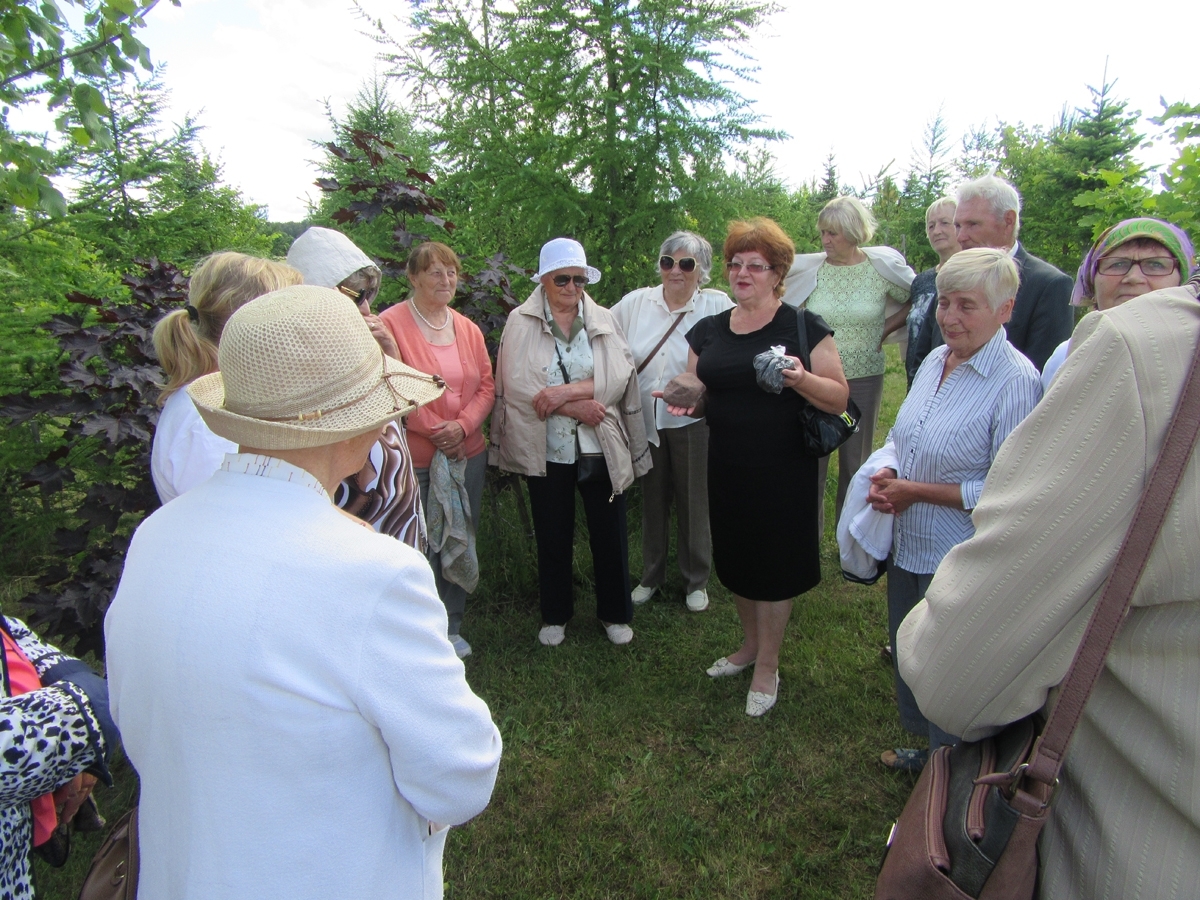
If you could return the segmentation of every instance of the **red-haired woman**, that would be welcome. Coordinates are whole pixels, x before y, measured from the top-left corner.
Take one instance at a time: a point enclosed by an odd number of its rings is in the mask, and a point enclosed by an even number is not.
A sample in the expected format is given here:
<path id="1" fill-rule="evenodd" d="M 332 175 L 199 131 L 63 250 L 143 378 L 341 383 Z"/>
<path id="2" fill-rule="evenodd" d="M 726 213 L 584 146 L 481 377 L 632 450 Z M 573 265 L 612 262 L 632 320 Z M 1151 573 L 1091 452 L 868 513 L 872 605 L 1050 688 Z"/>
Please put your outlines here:
<path id="1" fill-rule="evenodd" d="M 831 414 L 845 412 L 849 391 L 831 330 L 819 316 L 803 312 L 812 367 L 806 368 L 799 357 L 797 310 L 782 304 L 783 282 L 794 257 L 794 244 L 774 221 L 759 218 L 731 223 L 723 253 L 735 308 L 700 321 L 688 334 L 689 353 L 688 371 L 698 376 L 706 388 L 702 403 L 710 431 L 708 483 L 714 566 L 721 582 L 734 594 L 745 638 L 739 650 L 716 661 L 707 671 L 711 677 L 734 675 L 751 665 L 756 668 L 745 708 L 748 715 L 760 716 L 773 706 L 777 698 L 779 653 L 793 598 L 820 583 L 816 458 L 804 456 L 798 415 L 807 403 Z M 784 371 L 782 393 L 770 393 L 759 386 L 753 362 L 755 356 L 781 344 L 795 368 Z M 697 408 L 668 407 L 675 414 L 696 414 Z"/>

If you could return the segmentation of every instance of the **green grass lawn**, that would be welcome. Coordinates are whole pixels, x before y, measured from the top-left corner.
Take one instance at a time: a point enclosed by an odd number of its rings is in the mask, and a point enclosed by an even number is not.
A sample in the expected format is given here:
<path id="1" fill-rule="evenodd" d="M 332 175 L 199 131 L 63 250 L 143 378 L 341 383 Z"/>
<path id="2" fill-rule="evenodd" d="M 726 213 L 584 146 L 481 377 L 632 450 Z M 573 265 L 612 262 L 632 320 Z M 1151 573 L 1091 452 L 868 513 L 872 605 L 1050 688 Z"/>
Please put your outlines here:
<path id="1" fill-rule="evenodd" d="M 710 609 L 698 614 L 686 611 L 678 576 L 635 614 L 633 644 L 614 648 L 595 619 L 587 541 L 576 544 L 576 614 L 563 645 L 551 649 L 538 644 L 535 554 L 509 491 L 486 503 L 479 545 L 484 580 L 469 604 L 463 630 L 476 652 L 466 660 L 467 678 L 490 708 L 506 744 L 491 807 L 448 838 L 445 865 L 448 898 L 869 898 L 885 837 L 916 779 L 886 771 L 877 759 L 883 749 L 908 744 L 895 713 L 891 671 L 878 654 L 887 637 L 884 584 L 866 588 L 841 581 L 833 532 L 830 490 L 821 585 L 798 600 L 782 650 L 780 701 L 762 720 L 743 714 L 751 673 L 712 681 L 703 671 L 713 660 L 736 649 L 742 636 L 730 595 L 713 578 Z M 39 897 L 73 899 L 100 836 L 79 835 L 72 859 L 62 871 L 37 865 Z M 117 790 L 98 790 L 101 809 L 112 821 L 133 801 L 137 778 L 123 761 L 116 766 Z M 881 443 L 903 397 L 904 379 L 895 348 L 890 346 L 887 384 L 877 443 Z M 635 580 L 640 571 L 639 496 L 630 491 L 631 566 Z M 262 845 L 248 852 L 269 852 L 271 834 L 264 834 Z"/>

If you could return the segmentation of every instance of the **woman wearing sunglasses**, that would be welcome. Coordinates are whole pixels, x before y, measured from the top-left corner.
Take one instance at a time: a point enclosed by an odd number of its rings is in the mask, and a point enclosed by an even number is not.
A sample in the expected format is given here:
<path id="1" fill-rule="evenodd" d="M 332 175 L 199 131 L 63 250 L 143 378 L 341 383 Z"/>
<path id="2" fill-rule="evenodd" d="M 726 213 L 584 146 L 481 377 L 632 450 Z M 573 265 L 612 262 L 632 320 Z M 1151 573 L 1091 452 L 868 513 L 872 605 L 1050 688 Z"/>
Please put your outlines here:
<path id="1" fill-rule="evenodd" d="M 638 368 L 643 416 L 653 467 L 642 479 L 642 577 L 632 593 L 633 604 L 645 603 L 663 584 L 666 574 L 672 501 L 677 513 L 677 562 L 685 584 L 686 606 L 690 611 L 702 611 L 708 607 L 707 585 L 712 566 L 707 486 L 708 428 L 703 419 L 673 416 L 651 396 L 686 369 L 689 349 L 685 335 L 699 320 L 734 307 L 726 293 L 699 287 L 709 281 L 713 260 L 711 244 L 702 236 L 686 231 L 677 231 L 661 245 L 659 264 L 662 284 L 631 291 L 611 311 L 623 330 Z"/>
<path id="2" fill-rule="evenodd" d="M 366 463 L 359 473 L 343 480 L 334 498 L 339 507 L 368 523 L 378 532 L 388 534 L 422 552 L 428 549 L 425 522 L 418 483 L 407 441 L 404 419 L 396 419 L 388 424 L 381 437 L 372 448 Z M 288 251 L 287 262 L 302 274 L 306 284 L 335 289 L 358 309 L 373 336 L 386 356 L 400 361 L 401 356 L 391 331 L 372 311 L 372 303 L 378 294 L 381 283 L 381 270 L 350 238 L 332 229 L 311 226 L 295 240 Z M 456 643 L 456 651 L 464 657 L 463 647 Z"/>
<path id="3" fill-rule="evenodd" d="M 599 281 L 602 273 L 587 264 L 584 248 L 576 241 L 559 237 L 542 246 L 536 288 L 525 303 L 509 314 L 498 354 L 489 462 L 505 471 L 526 475 L 537 546 L 542 644 L 554 647 L 564 641 L 566 625 L 573 615 L 573 557 L 576 489 L 583 498 L 593 562 L 598 616 L 612 644 L 627 644 L 633 637 L 624 490 L 650 467 L 637 376 L 629 347 L 611 313 L 594 302 L 584 288 Z"/>
<path id="4" fill-rule="evenodd" d="M 1072 305 L 1088 307 L 1094 303 L 1096 310 L 1106 311 L 1142 294 L 1183 284 L 1196 264 L 1194 250 L 1188 235 L 1175 225 L 1155 218 L 1141 217 L 1122 221 L 1108 229 L 1100 236 L 1086 255 L 1078 271 L 1071 299 Z M 1071 342 L 1069 338 L 1058 347 L 1047 361 L 1042 373 L 1043 390 L 1048 390 L 1052 379 L 1067 357 Z"/>

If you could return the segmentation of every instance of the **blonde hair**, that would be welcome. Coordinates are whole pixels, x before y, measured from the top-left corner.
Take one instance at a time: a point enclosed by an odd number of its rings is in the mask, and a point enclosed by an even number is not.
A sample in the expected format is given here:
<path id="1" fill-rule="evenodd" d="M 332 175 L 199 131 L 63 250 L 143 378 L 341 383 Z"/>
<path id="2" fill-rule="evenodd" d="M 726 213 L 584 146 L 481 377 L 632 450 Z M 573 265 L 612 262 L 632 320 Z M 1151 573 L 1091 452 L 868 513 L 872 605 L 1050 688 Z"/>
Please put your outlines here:
<path id="1" fill-rule="evenodd" d="M 857 247 L 863 246 L 874 236 L 877 223 L 871 212 L 853 195 L 844 195 L 829 201 L 818 215 L 818 228 L 835 232 L 842 235 Z"/>
<path id="2" fill-rule="evenodd" d="M 1015 263 L 1006 251 L 989 248 L 973 248 L 956 253 L 941 268 L 936 277 L 936 286 L 939 295 L 955 292 L 982 291 L 993 313 L 1006 301 L 1015 297 L 1019 284 L 1019 274 Z"/>
<path id="3" fill-rule="evenodd" d="M 930 218 L 937 212 L 944 208 L 948 207 L 956 209 L 957 205 L 956 198 L 949 196 L 942 196 L 929 205 L 926 211 L 926 221 L 927 227 Z"/>
<path id="4" fill-rule="evenodd" d="M 190 280 L 188 307 L 171 312 L 156 324 L 152 339 L 159 362 L 169 378 L 157 400 L 160 407 L 178 390 L 198 378 L 217 370 L 217 345 L 226 323 L 236 310 L 258 296 L 285 287 L 302 283 L 303 279 L 299 271 L 285 264 L 236 252 L 226 251 L 210 255 L 197 266 Z"/>

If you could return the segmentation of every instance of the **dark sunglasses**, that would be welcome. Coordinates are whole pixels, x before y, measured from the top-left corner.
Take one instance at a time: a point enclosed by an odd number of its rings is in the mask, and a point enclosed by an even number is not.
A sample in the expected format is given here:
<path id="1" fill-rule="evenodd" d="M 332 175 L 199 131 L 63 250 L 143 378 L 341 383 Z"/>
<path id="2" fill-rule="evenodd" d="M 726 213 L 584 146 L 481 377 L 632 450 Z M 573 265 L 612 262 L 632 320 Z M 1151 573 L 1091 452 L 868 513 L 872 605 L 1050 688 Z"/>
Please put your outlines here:
<path id="1" fill-rule="evenodd" d="M 554 285 L 558 287 L 564 287 L 570 283 L 572 283 L 577 287 L 583 288 L 588 282 L 587 277 L 580 275 L 572 276 L 563 274 L 554 276 L 552 280 Z"/>
<path id="2" fill-rule="evenodd" d="M 676 260 L 672 257 L 668 255 L 662 255 L 659 261 L 660 268 L 664 271 L 671 271 L 677 263 L 682 272 L 689 273 L 695 270 L 697 263 L 695 258 L 687 257 Z"/>
<path id="3" fill-rule="evenodd" d="M 372 302 L 378 293 L 378 288 L 369 288 L 363 291 L 356 291 L 346 286 L 338 285 L 337 290 L 352 299 L 356 304 L 360 304 L 364 302 L 368 303 Z"/>

